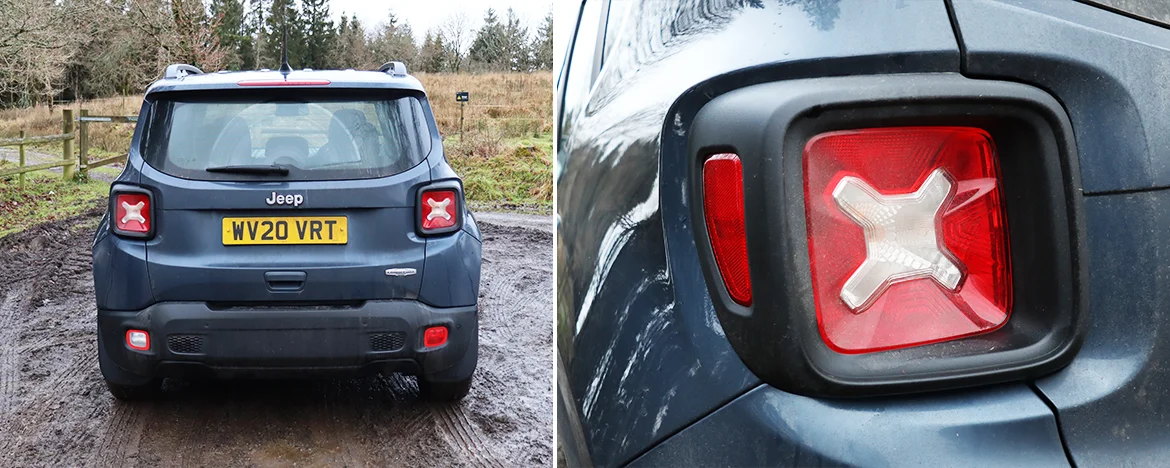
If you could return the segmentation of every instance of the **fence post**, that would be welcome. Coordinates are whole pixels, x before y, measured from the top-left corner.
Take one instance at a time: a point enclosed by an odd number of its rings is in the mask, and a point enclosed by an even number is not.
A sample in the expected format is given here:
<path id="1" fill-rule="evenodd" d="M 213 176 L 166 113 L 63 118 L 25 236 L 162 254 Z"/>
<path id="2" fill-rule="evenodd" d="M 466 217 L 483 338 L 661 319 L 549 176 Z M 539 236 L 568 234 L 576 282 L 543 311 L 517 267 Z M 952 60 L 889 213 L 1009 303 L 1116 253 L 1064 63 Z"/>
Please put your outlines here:
<path id="1" fill-rule="evenodd" d="M 19 167 L 22 168 L 25 166 L 26 158 L 25 146 L 22 140 L 26 137 L 26 133 L 23 129 L 19 132 L 19 136 L 22 141 L 19 145 Z M 19 173 L 18 181 L 19 179 L 18 186 L 22 192 L 25 188 L 25 173 Z"/>
<path id="2" fill-rule="evenodd" d="M 78 169 L 83 179 L 88 178 L 88 150 L 89 146 L 88 137 L 88 122 L 83 119 L 89 115 L 89 111 L 85 109 L 80 109 L 79 114 L 81 119 L 79 123 L 78 133 L 79 137 L 79 164 Z"/>
<path id="3" fill-rule="evenodd" d="M 73 159 L 73 138 L 68 138 L 63 141 L 63 159 L 74 164 L 64 165 L 62 172 L 64 180 L 72 180 L 74 177 L 75 162 Z M 71 135 L 74 129 L 73 114 L 72 109 L 63 109 L 63 122 L 62 133 Z"/>

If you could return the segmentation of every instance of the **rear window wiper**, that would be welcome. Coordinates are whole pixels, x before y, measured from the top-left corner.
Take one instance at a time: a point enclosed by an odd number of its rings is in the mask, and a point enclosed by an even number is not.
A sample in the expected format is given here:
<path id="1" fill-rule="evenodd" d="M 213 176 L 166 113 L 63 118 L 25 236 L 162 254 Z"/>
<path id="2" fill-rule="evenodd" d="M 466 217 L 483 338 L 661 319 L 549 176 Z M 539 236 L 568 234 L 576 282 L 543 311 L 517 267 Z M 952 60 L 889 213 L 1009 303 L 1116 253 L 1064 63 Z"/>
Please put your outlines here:
<path id="1" fill-rule="evenodd" d="M 269 174 L 288 175 L 290 171 L 288 166 L 280 165 L 228 165 L 226 166 L 218 166 L 206 168 L 206 172 L 219 173 L 259 174 Z"/>

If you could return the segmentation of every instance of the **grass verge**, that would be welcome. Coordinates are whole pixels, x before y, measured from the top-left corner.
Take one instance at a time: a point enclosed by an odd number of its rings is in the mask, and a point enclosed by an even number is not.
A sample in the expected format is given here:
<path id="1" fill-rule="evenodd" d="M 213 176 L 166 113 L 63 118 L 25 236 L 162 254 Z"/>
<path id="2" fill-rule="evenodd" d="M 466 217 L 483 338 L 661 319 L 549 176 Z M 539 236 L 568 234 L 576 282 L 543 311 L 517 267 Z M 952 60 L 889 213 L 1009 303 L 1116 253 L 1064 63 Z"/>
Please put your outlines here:
<path id="1" fill-rule="evenodd" d="M 108 197 L 109 183 L 93 180 L 82 182 L 64 181 L 58 174 L 48 173 L 28 173 L 26 177 L 26 188 L 20 191 L 16 176 L 6 179 L 0 177 L 0 238 L 12 233 L 21 231 L 36 225 L 78 215 L 105 201 Z"/>
<path id="2" fill-rule="evenodd" d="M 473 208 L 498 209 L 508 211 L 551 211 L 552 197 L 552 133 L 546 133 L 536 137 L 505 138 L 477 132 L 468 132 L 462 139 L 456 135 L 448 137 L 444 143 L 445 153 L 452 167 L 463 179 L 466 197 Z"/>

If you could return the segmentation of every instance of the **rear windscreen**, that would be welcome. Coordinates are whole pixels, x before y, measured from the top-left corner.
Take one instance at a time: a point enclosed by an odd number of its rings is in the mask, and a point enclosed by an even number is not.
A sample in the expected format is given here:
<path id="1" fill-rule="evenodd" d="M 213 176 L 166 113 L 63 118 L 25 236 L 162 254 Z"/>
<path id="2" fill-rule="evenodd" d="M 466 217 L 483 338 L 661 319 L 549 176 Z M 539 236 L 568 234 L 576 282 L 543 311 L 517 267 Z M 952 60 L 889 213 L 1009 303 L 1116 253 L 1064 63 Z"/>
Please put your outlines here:
<path id="1" fill-rule="evenodd" d="M 384 177 L 402 172 L 420 163 L 429 153 L 431 136 L 426 116 L 418 96 L 406 93 L 373 96 L 342 92 L 272 90 L 258 92 L 251 90 L 193 94 L 176 94 L 156 99 L 142 149 L 146 162 L 162 172 L 181 178 L 208 180 L 278 179 L 283 180 L 334 180 Z M 242 166 L 279 166 L 288 170 L 288 174 L 270 174 L 231 170 Z"/>

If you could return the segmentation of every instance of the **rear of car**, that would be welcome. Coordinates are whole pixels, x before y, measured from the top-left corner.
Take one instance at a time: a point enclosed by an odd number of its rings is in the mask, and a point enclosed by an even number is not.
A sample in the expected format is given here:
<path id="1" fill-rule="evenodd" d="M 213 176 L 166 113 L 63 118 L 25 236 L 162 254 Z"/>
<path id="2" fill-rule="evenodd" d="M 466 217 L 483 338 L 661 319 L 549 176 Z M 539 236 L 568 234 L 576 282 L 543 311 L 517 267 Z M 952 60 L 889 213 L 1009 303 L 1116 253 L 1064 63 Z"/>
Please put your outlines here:
<path id="1" fill-rule="evenodd" d="M 417 374 L 423 395 L 443 399 L 460 399 L 468 390 L 477 356 L 477 303 L 480 267 L 480 234 L 463 198 L 461 181 L 447 165 L 425 92 L 417 80 L 393 68 L 388 72 L 262 72 L 177 74 L 156 82 L 146 93 L 126 170 L 111 187 L 109 212 L 99 227 L 94 246 L 94 278 L 97 292 L 100 354 L 103 374 L 116 396 L 132 397 L 152 393 L 161 377 L 206 378 L 261 377 L 397 372 Z"/>
<path id="2" fill-rule="evenodd" d="M 609 466 L 1163 466 L 1169 451 L 1170 400 L 1158 397 L 1167 385 L 1167 257 L 1170 103 L 1170 9 L 1164 1 L 1056 1 L 1004 0 L 723 2 L 583 0 L 558 88 L 558 329 L 561 439 L 570 464 Z"/>

